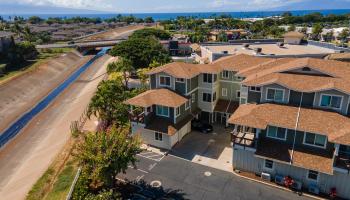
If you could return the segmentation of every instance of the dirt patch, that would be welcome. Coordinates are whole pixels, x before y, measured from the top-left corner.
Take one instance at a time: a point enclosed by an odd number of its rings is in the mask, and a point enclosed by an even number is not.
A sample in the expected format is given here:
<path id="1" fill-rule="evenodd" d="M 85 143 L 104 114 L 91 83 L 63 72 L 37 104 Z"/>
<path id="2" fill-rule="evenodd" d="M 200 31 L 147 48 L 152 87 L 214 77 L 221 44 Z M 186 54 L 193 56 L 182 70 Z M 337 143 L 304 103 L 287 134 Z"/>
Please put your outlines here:
<path id="1" fill-rule="evenodd" d="M 73 72 L 88 61 L 93 56 L 83 56 L 74 50 L 73 52 L 63 54 L 55 58 L 49 60 L 43 63 L 34 70 L 30 71 L 0 85 L 0 133 L 4 131 L 10 124 L 36 104 L 41 99 L 45 97 L 45 96 L 62 82 Z"/>

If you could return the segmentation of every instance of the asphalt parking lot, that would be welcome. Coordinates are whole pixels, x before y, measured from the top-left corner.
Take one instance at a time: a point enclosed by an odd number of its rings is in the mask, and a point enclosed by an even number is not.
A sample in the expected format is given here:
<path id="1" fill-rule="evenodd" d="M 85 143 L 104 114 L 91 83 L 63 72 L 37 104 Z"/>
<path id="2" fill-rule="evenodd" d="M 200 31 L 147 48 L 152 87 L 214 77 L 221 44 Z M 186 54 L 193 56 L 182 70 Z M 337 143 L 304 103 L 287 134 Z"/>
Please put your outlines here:
<path id="1" fill-rule="evenodd" d="M 157 183 L 158 187 L 160 184 L 165 192 L 170 193 L 177 193 L 176 197 L 168 198 L 162 198 L 165 199 L 175 199 L 214 200 L 237 199 L 241 200 L 262 199 L 308 199 L 307 197 L 299 196 L 297 194 L 285 191 L 244 179 L 236 176 L 232 173 L 225 171 L 219 170 L 195 163 L 189 161 L 172 155 L 170 154 L 166 156 L 156 153 L 145 151 L 138 155 L 139 161 L 137 164 L 137 168 L 130 167 L 126 172 L 126 174 L 119 174 L 118 179 L 133 181 L 144 181 L 149 184 Z M 146 198 L 142 198 L 142 195 L 134 199 L 160 199 L 149 196 Z"/>

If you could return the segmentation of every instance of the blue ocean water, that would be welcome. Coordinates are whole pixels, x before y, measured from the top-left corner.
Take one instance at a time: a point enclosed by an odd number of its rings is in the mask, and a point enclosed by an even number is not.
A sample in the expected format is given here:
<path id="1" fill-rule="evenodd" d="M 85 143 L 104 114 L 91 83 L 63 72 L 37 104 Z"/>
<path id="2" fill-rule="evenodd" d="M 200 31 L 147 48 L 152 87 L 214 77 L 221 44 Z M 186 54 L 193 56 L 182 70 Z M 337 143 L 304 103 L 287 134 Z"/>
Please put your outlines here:
<path id="1" fill-rule="evenodd" d="M 235 18 L 255 18 L 262 17 L 277 16 L 282 14 L 286 11 L 250 11 L 248 12 L 211 12 L 189 13 L 133 13 L 132 15 L 139 18 L 152 17 L 156 20 L 160 20 L 175 19 L 179 16 L 191 17 L 204 18 L 208 18 L 223 15 L 221 14 L 229 15 Z M 110 18 L 115 16 L 118 14 L 37 14 L 36 16 L 43 18 L 55 17 L 66 18 L 74 17 L 78 16 L 83 17 L 98 17 L 102 19 Z M 350 9 L 335 9 L 331 10 L 306 10 L 288 11 L 289 12 L 296 16 L 300 16 L 308 14 L 315 12 L 319 12 L 324 15 L 334 14 L 337 15 L 350 13 Z M 27 18 L 36 14 L 16 14 L 17 16 L 21 16 Z M 4 19 L 9 19 L 9 15 L 3 15 Z M 120 14 L 126 16 L 131 14 L 125 13 Z"/>

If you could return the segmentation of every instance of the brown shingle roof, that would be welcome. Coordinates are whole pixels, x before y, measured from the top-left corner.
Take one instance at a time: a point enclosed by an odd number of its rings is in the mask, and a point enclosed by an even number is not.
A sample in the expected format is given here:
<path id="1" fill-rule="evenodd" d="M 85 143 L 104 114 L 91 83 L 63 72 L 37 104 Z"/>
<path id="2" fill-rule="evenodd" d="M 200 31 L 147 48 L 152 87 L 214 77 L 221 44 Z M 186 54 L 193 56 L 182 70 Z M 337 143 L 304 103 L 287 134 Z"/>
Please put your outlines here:
<path id="1" fill-rule="evenodd" d="M 311 76 L 299 74 L 276 73 L 272 73 L 259 78 L 251 79 L 247 79 L 243 81 L 244 85 L 249 86 L 261 86 L 275 83 L 286 87 L 293 90 L 301 92 L 314 92 L 334 89 L 350 94 L 350 82 L 347 80 L 336 78 L 320 76 Z"/>
<path id="2" fill-rule="evenodd" d="M 168 89 L 162 88 L 158 89 L 149 90 L 134 97 L 125 101 L 124 103 L 136 106 L 144 107 L 148 107 L 154 105 L 158 105 L 170 107 L 177 107 L 183 105 L 187 100 L 186 98 Z"/>
<path id="3" fill-rule="evenodd" d="M 255 155 L 272 159 L 284 162 L 291 163 L 295 166 L 317 171 L 329 174 L 333 174 L 333 156 L 332 152 L 322 149 L 313 150 L 310 148 L 298 146 L 294 148 L 294 152 L 292 152 L 292 145 L 279 141 L 273 139 L 265 138 L 260 138 L 258 144 L 257 150 L 255 153 Z"/>
<path id="4" fill-rule="evenodd" d="M 146 74 L 150 75 L 162 72 L 166 73 L 174 77 L 179 78 L 184 78 L 189 79 L 198 75 L 202 73 L 210 73 L 215 74 L 220 73 L 221 69 L 218 66 L 209 64 L 195 64 L 180 62 L 174 62 L 167 64 L 153 69 Z"/>
<path id="5" fill-rule="evenodd" d="M 154 118 L 151 122 L 147 124 L 145 128 L 151 130 L 160 132 L 165 133 L 171 136 L 175 134 L 177 132 L 185 125 L 193 119 L 195 117 L 191 114 L 190 114 L 186 116 L 186 117 L 176 124 L 173 123 L 168 120 L 165 119 L 160 117 L 154 117 Z"/>
<path id="6" fill-rule="evenodd" d="M 266 129 L 268 125 L 271 125 L 291 129 L 295 128 L 298 112 L 298 107 L 296 107 L 285 105 L 280 105 L 267 103 L 265 104 L 249 104 L 241 105 L 229 119 L 228 122 L 232 124 L 238 124 L 262 129 Z M 332 142 L 346 145 L 350 145 L 350 119 L 340 114 L 334 112 L 314 109 L 302 108 L 300 110 L 297 130 L 321 134 L 328 136 L 328 140 Z"/>
<path id="7" fill-rule="evenodd" d="M 244 69 L 250 67 L 254 66 L 274 60 L 275 59 L 269 58 L 267 58 L 252 56 L 244 54 L 239 54 L 237 55 L 227 56 L 219 59 L 213 62 L 212 65 L 218 66 L 219 68 L 223 70 L 236 71 L 236 72 Z"/>

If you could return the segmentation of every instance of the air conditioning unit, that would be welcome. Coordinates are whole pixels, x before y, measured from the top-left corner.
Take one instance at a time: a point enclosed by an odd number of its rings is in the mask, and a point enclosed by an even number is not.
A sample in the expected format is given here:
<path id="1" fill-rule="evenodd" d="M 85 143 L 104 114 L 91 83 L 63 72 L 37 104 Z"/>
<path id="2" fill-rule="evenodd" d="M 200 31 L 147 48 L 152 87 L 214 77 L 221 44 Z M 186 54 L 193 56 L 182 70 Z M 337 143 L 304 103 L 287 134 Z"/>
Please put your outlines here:
<path id="1" fill-rule="evenodd" d="M 268 173 L 266 173 L 262 172 L 261 175 L 261 179 L 265 181 L 271 181 L 271 175 Z"/>
<path id="2" fill-rule="evenodd" d="M 319 190 L 319 189 L 316 185 L 312 184 L 310 186 L 309 184 L 308 190 L 309 192 L 314 194 L 318 195 L 320 191 Z"/>
<path id="3" fill-rule="evenodd" d="M 284 176 L 278 175 L 276 175 L 275 178 L 275 183 L 279 185 L 284 185 Z"/>

